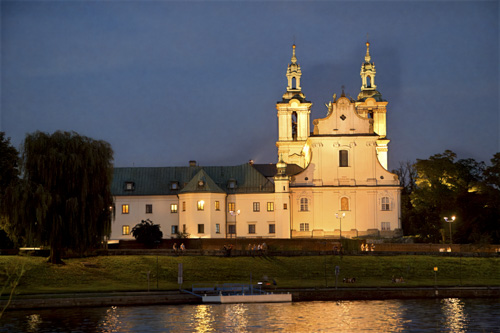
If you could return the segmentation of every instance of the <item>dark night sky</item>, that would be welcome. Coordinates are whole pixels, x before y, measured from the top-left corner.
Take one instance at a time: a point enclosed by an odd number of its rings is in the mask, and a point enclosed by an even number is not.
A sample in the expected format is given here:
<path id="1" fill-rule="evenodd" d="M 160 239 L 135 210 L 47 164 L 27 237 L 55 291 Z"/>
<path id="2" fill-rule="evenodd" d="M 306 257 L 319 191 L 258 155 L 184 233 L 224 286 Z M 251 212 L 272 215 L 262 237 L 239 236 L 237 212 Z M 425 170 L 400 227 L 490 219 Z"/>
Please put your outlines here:
<path id="1" fill-rule="evenodd" d="M 422 159 L 451 148 L 461 158 L 471 158 L 487 162 L 499 148 L 499 1 L 349 1 L 295 2 L 279 1 L 235 2 L 111 1 L 98 2 L 62 1 L 1 1 L 1 108 L 0 127 L 18 148 L 28 132 L 41 131 L 71 130 L 90 137 L 109 141 L 115 150 L 115 166 L 183 166 L 193 159 L 201 165 L 237 165 L 252 159 L 257 163 L 276 162 L 277 119 L 275 105 L 286 89 L 285 71 L 291 56 L 291 46 L 295 41 L 303 75 L 301 84 L 307 99 L 314 102 L 310 120 L 326 116 L 326 104 L 345 85 L 347 94 L 356 97 L 362 85 L 359 74 L 368 32 L 371 55 L 377 70 L 376 83 L 388 105 L 389 165 L 394 169 L 400 161 Z"/>

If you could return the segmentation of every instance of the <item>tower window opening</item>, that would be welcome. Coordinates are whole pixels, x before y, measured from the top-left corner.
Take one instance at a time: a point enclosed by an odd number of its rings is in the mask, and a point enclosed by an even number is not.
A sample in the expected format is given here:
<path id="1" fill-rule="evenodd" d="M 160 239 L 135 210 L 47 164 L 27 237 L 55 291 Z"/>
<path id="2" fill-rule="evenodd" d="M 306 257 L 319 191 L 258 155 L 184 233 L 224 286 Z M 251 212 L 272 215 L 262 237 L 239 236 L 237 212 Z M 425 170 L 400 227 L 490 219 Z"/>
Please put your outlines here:
<path id="1" fill-rule="evenodd" d="M 339 167 L 348 167 L 348 151 L 346 150 L 340 150 L 339 153 Z"/>
<path id="2" fill-rule="evenodd" d="M 368 111 L 368 117 L 369 119 L 373 119 L 373 111 L 369 110 L 371 111 Z"/>
<path id="3" fill-rule="evenodd" d="M 294 112 L 292 114 L 292 137 L 294 141 L 297 140 L 297 114 L 298 113 Z"/>
<path id="4" fill-rule="evenodd" d="M 294 77 L 293 76 L 291 81 L 292 85 L 292 89 L 296 89 L 296 78 Z"/>
<path id="5" fill-rule="evenodd" d="M 372 77 L 368 76 L 366 78 L 366 84 L 367 88 L 371 88 L 371 78 Z"/>

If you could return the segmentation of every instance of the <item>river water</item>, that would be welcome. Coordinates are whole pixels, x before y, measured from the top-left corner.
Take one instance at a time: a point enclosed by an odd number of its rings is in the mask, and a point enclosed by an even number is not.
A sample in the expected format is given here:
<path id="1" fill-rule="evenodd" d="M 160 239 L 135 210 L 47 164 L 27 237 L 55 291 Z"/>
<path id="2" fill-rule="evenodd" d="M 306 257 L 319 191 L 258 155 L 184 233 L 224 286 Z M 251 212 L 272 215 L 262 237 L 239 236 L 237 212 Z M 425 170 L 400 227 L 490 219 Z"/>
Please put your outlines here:
<path id="1" fill-rule="evenodd" d="M 500 332 L 500 301 L 496 299 L 467 299 L 449 298 L 444 299 L 389 300 L 379 301 L 345 301 L 253 304 L 139 306 L 121 307 L 82 308 L 18 311 L 6 311 L 0 322 L 0 332 L 154 332 Z"/>

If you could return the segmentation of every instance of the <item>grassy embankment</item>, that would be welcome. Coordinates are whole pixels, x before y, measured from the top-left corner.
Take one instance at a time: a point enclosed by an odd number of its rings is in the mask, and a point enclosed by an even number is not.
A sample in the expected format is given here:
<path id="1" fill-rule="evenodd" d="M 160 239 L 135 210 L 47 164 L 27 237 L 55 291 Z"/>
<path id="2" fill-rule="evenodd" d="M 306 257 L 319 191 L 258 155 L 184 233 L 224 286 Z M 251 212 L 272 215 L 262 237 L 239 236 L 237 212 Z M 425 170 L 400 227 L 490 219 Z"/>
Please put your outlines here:
<path id="1" fill-rule="evenodd" d="M 64 260 L 66 265 L 53 265 L 46 263 L 46 258 L 19 256 L 0 256 L 0 286 L 4 285 L 7 278 L 6 272 L 12 272 L 24 265 L 26 271 L 16 289 L 16 294 L 131 291 L 144 291 L 148 289 L 147 272 L 150 271 L 150 287 L 152 292 L 156 289 L 158 259 L 158 290 L 178 290 L 177 277 L 178 263 L 183 263 L 184 271 L 184 281 L 183 288 L 190 288 L 193 283 L 213 284 L 218 283 L 249 283 L 251 273 L 255 282 L 262 281 L 264 276 L 276 280 L 278 288 L 311 287 L 333 287 L 335 283 L 335 266 L 340 266 L 339 287 L 386 287 L 390 286 L 407 287 L 434 286 L 435 280 L 434 266 L 438 267 L 437 280 L 438 286 L 500 286 L 500 258 L 466 258 L 431 256 L 342 256 L 278 257 L 247 257 L 225 258 L 218 257 L 128 256 L 106 256 Z M 344 284 L 340 281 L 345 277 L 356 277 L 356 284 Z M 403 276 L 406 282 L 395 284 L 390 281 L 393 276 Z M 4 290 L 3 298 L 9 290 Z"/>

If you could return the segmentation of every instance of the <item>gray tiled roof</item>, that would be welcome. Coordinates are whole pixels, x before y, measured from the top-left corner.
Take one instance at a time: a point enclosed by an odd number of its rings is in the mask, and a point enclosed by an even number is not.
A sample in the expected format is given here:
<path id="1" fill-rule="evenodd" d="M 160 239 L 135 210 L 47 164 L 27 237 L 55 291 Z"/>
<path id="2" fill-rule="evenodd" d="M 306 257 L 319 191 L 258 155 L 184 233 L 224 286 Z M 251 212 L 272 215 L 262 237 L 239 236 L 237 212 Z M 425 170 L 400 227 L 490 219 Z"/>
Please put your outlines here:
<path id="1" fill-rule="evenodd" d="M 111 189 L 113 196 L 152 195 L 174 195 L 180 193 L 193 179 L 202 170 L 214 182 L 210 184 L 210 189 L 217 193 L 221 191 L 228 193 L 270 193 L 274 192 L 274 184 L 249 164 L 234 166 L 216 166 L 202 167 L 198 166 L 180 167 L 134 167 L 114 168 L 114 174 Z M 126 190 L 125 186 L 128 181 L 134 183 L 134 190 Z M 236 181 L 236 189 L 230 189 L 228 186 L 230 180 Z M 176 182 L 180 185 L 178 190 L 172 190 L 171 187 L 172 182 Z M 185 191 L 190 191 L 188 187 Z"/>
<path id="2" fill-rule="evenodd" d="M 190 181 L 189 183 L 180 190 L 180 193 L 205 192 L 214 193 L 225 193 L 212 179 L 202 168 Z"/>

